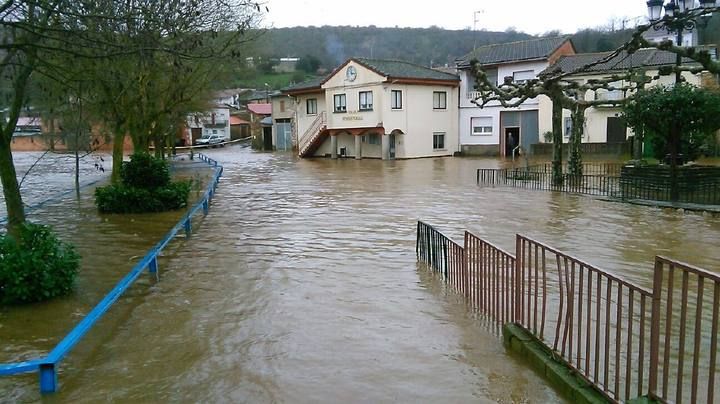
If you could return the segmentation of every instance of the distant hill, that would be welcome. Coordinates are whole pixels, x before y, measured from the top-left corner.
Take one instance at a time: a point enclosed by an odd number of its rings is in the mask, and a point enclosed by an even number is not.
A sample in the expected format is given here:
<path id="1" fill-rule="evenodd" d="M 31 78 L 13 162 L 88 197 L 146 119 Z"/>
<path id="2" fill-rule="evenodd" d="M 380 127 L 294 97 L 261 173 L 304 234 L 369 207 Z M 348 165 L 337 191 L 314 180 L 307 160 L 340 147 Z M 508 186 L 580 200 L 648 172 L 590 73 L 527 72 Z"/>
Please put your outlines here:
<path id="1" fill-rule="evenodd" d="M 323 67 L 331 68 L 350 57 L 360 57 L 386 59 L 401 59 L 424 65 L 442 66 L 446 64 L 452 65 L 455 59 L 468 53 L 474 46 L 515 41 L 531 38 L 531 35 L 513 31 L 497 32 L 458 30 L 446 30 L 438 28 L 395 28 L 322 26 L 324 27 L 301 27 L 270 29 L 256 41 L 263 47 L 257 51 L 260 55 L 277 57 L 292 56 L 302 57 L 309 55 L 319 59 Z"/>
<path id="2" fill-rule="evenodd" d="M 217 84 L 218 88 L 242 87 L 263 88 L 266 82 L 271 89 L 281 88 L 290 83 L 302 80 L 315 71 L 305 69 L 307 73 L 287 74 L 274 74 L 269 66 L 263 67 L 262 62 L 272 58 L 297 57 L 304 59 L 316 58 L 322 68 L 331 69 L 350 57 L 358 57 L 405 60 L 426 66 L 454 66 L 455 60 L 469 53 L 474 47 L 490 44 L 518 41 L 538 37 L 512 30 L 501 32 L 458 30 L 448 30 L 437 28 L 394 28 L 336 26 L 302 27 L 267 29 L 246 50 L 247 56 L 255 56 L 260 64 L 255 68 L 244 66 L 234 66 L 231 73 Z M 570 35 L 578 53 L 610 51 L 617 48 L 630 39 L 633 29 L 617 30 L 609 29 L 586 29 Z M 701 39 L 706 43 L 720 43 L 720 16 L 714 16 L 707 28 L 701 31 Z M 560 36 L 559 31 L 550 31 L 544 36 Z"/>
<path id="3" fill-rule="evenodd" d="M 324 26 L 320 27 L 301 27 L 269 29 L 257 40 L 255 52 L 258 56 L 269 57 L 297 57 L 312 56 L 320 59 L 322 67 L 331 68 L 352 56 L 372 58 L 405 60 L 428 66 L 454 65 L 456 59 L 470 52 L 476 46 L 517 41 L 537 37 L 525 33 L 509 30 L 502 32 L 459 30 L 448 30 L 437 28 L 393 28 L 337 26 Z M 572 36 L 578 52 L 591 52 L 604 51 L 616 48 L 630 38 L 632 30 L 616 31 L 592 30 L 583 30 Z M 547 35 L 559 35 L 556 31 Z"/>

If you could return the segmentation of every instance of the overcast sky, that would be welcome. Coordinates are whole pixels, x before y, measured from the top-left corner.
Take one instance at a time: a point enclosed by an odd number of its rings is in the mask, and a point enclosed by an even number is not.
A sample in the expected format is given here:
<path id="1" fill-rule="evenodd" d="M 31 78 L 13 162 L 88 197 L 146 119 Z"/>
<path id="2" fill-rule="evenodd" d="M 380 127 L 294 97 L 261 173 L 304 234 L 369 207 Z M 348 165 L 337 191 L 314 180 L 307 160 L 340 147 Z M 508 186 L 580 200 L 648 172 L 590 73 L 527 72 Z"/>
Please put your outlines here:
<path id="1" fill-rule="evenodd" d="M 265 25 L 276 27 L 339 25 L 391 27 L 428 27 L 433 25 L 449 29 L 462 29 L 474 26 L 474 11 L 483 11 L 478 16 L 477 28 L 495 31 L 503 31 L 510 27 L 532 34 L 536 34 L 558 29 L 565 33 L 572 33 L 580 29 L 607 25 L 611 19 L 615 19 L 617 25 L 621 25 L 621 19 L 643 17 L 647 14 L 646 0 L 502 0 L 443 0 L 437 1 L 423 0 L 409 1 L 387 0 L 266 0 L 266 5 L 271 9 L 265 20 Z M 626 23 L 633 25 L 633 21 Z"/>

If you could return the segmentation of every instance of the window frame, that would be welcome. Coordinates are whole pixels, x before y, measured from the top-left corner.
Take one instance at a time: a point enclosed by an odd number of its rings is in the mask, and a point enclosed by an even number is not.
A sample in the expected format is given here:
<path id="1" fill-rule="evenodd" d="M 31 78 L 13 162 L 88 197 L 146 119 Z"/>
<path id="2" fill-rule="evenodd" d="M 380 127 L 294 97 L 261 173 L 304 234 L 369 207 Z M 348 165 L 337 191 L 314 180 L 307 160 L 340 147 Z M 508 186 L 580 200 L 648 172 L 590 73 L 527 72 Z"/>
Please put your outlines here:
<path id="1" fill-rule="evenodd" d="M 362 136 L 362 142 L 367 144 L 370 145 L 381 145 L 382 143 L 381 135 L 376 133 L 372 133 L 374 134 L 370 134 Z"/>
<path id="2" fill-rule="evenodd" d="M 494 122 L 492 116 L 483 116 L 481 117 L 472 117 L 470 124 L 470 136 L 492 136 L 494 131 Z M 472 122 L 476 120 L 490 120 L 490 126 L 484 125 L 476 125 Z M 490 129 L 489 131 L 485 131 L 477 132 L 474 130 L 477 128 Z"/>
<path id="3" fill-rule="evenodd" d="M 358 94 L 358 102 L 359 100 L 358 107 L 359 111 L 364 112 L 369 111 L 373 111 L 374 104 L 373 95 L 373 91 L 360 91 Z M 363 104 L 363 96 L 365 96 L 365 104 Z M 369 104 L 368 102 L 369 99 Z"/>
<path id="4" fill-rule="evenodd" d="M 448 109 L 447 104 L 447 91 L 433 91 L 433 110 L 446 110 Z M 436 102 L 436 95 L 438 96 L 437 99 L 437 105 Z"/>
<path id="5" fill-rule="evenodd" d="M 522 84 L 528 81 L 536 78 L 536 75 L 534 70 L 522 70 L 518 71 L 514 71 L 513 74 L 513 82 L 517 84 Z M 517 79 L 516 76 L 521 73 L 531 73 L 532 77 L 531 77 L 527 79 Z"/>
<path id="6" fill-rule="evenodd" d="M 446 132 L 433 132 L 433 151 L 443 151 L 447 150 L 445 142 L 446 134 Z M 442 140 L 442 144 L 441 145 L 439 141 L 437 140 Z"/>
<path id="7" fill-rule="evenodd" d="M 572 117 L 564 117 L 563 128 L 563 135 L 564 139 L 570 139 L 571 135 L 572 135 L 573 125 L 573 121 Z"/>
<path id="8" fill-rule="evenodd" d="M 595 91 L 595 100 L 612 101 L 619 101 L 625 99 L 626 95 L 624 91 L 620 89 L 613 90 L 599 89 Z M 623 87 L 623 81 L 617 81 L 615 82 L 609 83 L 609 86 L 616 87 Z"/>
<path id="9" fill-rule="evenodd" d="M 317 98 L 310 98 L 306 99 L 306 114 L 309 115 L 317 115 Z M 314 107 L 314 109 L 313 107 L 314 112 L 311 112 L 311 101 Z"/>
<path id="10" fill-rule="evenodd" d="M 402 110 L 403 108 L 403 91 L 401 90 L 391 90 L 391 110 Z M 396 95 L 400 96 L 396 99 Z"/>
<path id="11" fill-rule="evenodd" d="M 345 93 L 340 93 L 342 94 L 334 94 L 333 111 L 335 113 L 347 113 L 347 97 Z M 342 103 L 338 103 L 338 100 L 342 100 Z"/>

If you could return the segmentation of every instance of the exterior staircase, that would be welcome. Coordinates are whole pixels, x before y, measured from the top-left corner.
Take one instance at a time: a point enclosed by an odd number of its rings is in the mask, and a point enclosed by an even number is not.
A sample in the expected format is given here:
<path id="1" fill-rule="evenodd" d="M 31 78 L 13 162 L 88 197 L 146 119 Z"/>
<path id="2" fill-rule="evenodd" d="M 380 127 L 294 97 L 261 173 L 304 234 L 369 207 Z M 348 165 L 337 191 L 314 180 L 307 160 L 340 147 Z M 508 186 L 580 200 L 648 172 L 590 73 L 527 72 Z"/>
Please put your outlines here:
<path id="1" fill-rule="evenodd" d="M 302 158 L 308 157 L 313 155 L 326 139 L 328 134 L 326 117 L 326 113 L 324 112 L 319 113 L 317 117 L 299 140 L 298 144 L 299 156 Z"/>

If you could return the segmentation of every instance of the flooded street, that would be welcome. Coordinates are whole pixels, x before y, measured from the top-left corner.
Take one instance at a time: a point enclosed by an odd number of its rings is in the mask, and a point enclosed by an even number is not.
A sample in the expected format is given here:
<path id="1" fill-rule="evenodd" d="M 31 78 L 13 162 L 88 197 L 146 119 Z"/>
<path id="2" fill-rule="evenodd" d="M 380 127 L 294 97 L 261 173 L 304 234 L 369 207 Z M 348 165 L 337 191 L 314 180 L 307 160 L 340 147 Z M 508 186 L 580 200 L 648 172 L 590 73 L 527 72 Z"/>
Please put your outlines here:
<path id="1" fill-rule="evenodd" d="M 475 169 L 497 167 L 498 160 L 455 158 L 396 161 L 362 160 L 300 160 L 289 154 L 256 154 L 245 147 L 228 147 L 206 153 L 226 168 L 209 216 L 194 223 L 193 238 L 175 240 L 160 263 L 160 283 L 144 275 L 60 366 L 60 392 L 45 399 L 50 402 L 330 402 L 522 402 L 543 403 L 561 400 L 529 367 L 507 355 L 497 334 L 467 310 L 463 301 L 415 260 L 415 225 L 420 218 L 459 241 L 466 229 L 512 251 L 515 233 L 525 234 L 641 284 L 651 285 L 653 257 L 661 253 L 720 273 L 720 217 L 607 202 L 582 196 L 504 188 L 480 188 L 475 185 Z M 30 219 L 53 225 L 65 239 L 75 243 L 84 260 L 76 295 L 42 305 L 0 308 L 0 362 L 29 359 L 49 350 L 181 216 L 182 211 L 158 215 L 98 216 L 88 187 L 78 201 L 73 194 L 36 209 Z M 36 374 L 0 378 L 0 401 L 39 401 Z M 38 182 L 54 170 L 38 168 Z M 43 193 L 35 191 L 34 201 L 42 200 Z"/>

